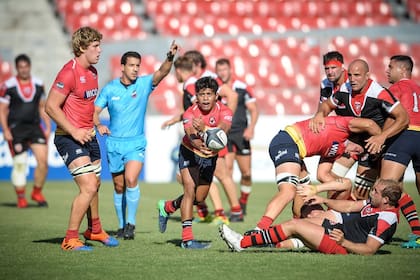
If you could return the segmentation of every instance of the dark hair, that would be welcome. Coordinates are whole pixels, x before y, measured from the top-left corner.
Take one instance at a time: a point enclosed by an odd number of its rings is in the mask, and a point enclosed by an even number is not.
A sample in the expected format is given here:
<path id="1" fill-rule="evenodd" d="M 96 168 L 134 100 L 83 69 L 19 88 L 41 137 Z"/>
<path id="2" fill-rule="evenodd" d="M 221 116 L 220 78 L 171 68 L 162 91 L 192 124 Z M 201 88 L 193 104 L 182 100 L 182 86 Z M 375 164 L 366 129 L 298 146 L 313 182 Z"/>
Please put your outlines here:
<path id="1" fill-rule="evenodd" d="M 208 88 L 212 89 L 216 94 L 217 92 L 219 87 L 217 81 L 214 79 L 210 77 L 205 77 L 198 79 L 195 83 L 195 90 L 197 94 L 200 90 Z"/>
<path id="2" fill-rule="evenodd" d="M 414 64 L 412 58 L 410 56 L 404 55 L 395 55 L 391 57 L 390 60 L 394 60 L 403 63 L 406 69 L 411 73 L 413 69 Z"/>
<path id="3" fill-rule="evenodd" d="M 378 179 L 375 184 L 382 185 L 386 186 L 383 188 L 382 193 L 382 197 L 388 197 L 390 206 L 398 207 L 398 201 L 399 201 L 401 197 L 402 191 L 400 183 L 394 180 L 386 179 Z"/>
<path id="4" fill-rule="evenodd" d="M 174 68 L 176 69 L 180 68 L 179 69 L 190 71 L 192 72 L 193 70 L 193 62 L 191 58 L 184 56 L 179 56 L 174 62 Z"/>
<path id="5" fill-rule="evenodd" d="M 15 65 L 17 68 L 18 63 L 22 61 L 28 63 L 30 65 L 31 65 L 31 61 L 28 55 L 24 54 L 19 54 L 21 55 L 16 56 L 15 61 Z"/>
<path id="6" fill-rule="evenodd" d="M 128 57 L 133 57 L 139 59 L 141 62 L 141 56 L 138 52 L 132 51 L 127 51 L 129 52 L 124 53 L 122 57 L 121 58 L 121 65 L 125 65 L 127 62 Z"/>
<path id="7" fill-rule="evenodd" d="M 229 59 L 225 58 L 221 58 L 216 61 L 216 66 L 221 65 L 225 65 L 225 64 L 229 66 L 230 68 L 230 63 Z"/>
<path id="8" fill-rule="evenodd" d="M 324 65 L 328 63 L 328 62 L 332 60 L 336 60 L 342 63 L 342 64 L 344 63 L 344 59 L 342 54 L 340 52 L 336 51 L 330 51 L 323 55 L 323 63 Z"/>
<path id="9" fill-rule="evenodd" d="M 195 65 L 200 65 L 201 69 L 205 69 L 207 65 L 206 61 L 202 53 L 196 50 L 190 50 L 185 53 L 184 56 L 188 57 L 192 59 Z"/>

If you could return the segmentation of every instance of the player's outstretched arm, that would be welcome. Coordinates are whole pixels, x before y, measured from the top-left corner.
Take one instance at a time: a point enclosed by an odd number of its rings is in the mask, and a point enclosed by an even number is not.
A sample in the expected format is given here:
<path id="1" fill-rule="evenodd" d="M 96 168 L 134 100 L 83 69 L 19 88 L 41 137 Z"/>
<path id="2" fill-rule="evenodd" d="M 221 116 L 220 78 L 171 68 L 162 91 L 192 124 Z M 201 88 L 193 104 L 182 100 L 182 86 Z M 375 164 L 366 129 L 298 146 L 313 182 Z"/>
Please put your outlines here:
<path id="1" fill-rule="evenodd" d="M 161 65 L 159 69 L 153 74 L 153 85 L 156 86 L 159 84 L 162 79 L 168 75 L 170 71 L 176 54 L 178 49 L 178 45 L 173 40 L 172 43 L 168 52 L 167 51 L 166 59 Z"/>
<path id="2" fill-rule="evenodd" d="M 304 198 L 305 203 L 307 203 L 310 205 L 320 204 L 324 204 L 328 207 L 336 211 L 343 213 L 357 212 L 361 210 L 364 206 L 365 202 L 364 200 L 353 201 L 347 200 L 342 200 L 330 199 L 316 195 L 314 196 L 309 196 Z"/>
<path id="3" fill-rule="evenodd" d="M 328 191 L 341 191 L 350 190 L 352 187 L 352 183 L 350 179 L 341 177 L 339 178 L 338 178 L 333 181 L 328 182 L 317 185 L 298 185 L 297 188 L 297 194 L 298 194 L 304 197 L 311 196 L 312 196 L 318 193 Z"/>

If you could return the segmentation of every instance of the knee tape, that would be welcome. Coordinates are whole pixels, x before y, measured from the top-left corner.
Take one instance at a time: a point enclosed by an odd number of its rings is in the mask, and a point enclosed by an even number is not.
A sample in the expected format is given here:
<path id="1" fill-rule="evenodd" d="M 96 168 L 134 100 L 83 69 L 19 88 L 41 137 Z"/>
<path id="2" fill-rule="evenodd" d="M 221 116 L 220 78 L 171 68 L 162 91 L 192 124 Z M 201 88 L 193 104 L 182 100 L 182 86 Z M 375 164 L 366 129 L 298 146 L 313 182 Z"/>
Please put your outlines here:
<path id="1" fill-rule="evenodd" d="M 306 185 L 310 183 L 311 179 L 309 175 L 309 174 L 304 177 L 300 178 L 299 179 L 299 184 L 302 185 Z"/>
<path id="2" fill-rule="evenodd" d="M 93 173 L 95 173 L 97 177 L 99 177 L 101 173 L 101 164 L 93 165 L 90 163 L 85 165 L 79 167 L 73 168 L 75 169 L 70 170 L 70 172 L 73 177 L 73 178 L 79 176 L 86 174 Z"/>
<path id="3" fill-rule="evenodd" d="M 294 185 L 296 188 L 297 184 L 298 186 L 299 180 L 298 176 L 295 175 L 290 173 L 284 172 L 285 173 L 280 173 L 276 175 L 276 179 L 277 185 L 279 185 L 283 183 L 290 183 Z"/>
<path id="4" fill-rule="evenodd" d="M 27 152 L 23 152 L 13 157 L 13 167 L 11 175 L 11 180 L 13 185 L 16 186 L 25 186 L 27 181 L 26 182 L 26 177 L 28 162 L 28 156 Z"/>
<path id="5" fill-rule="evenodd" d="M 345 176 L 348 172 L 350 169 L 350 168 L 339 163 L 335 162 L 334 162 L 332 166 L 331 172 L 336 175 L 340 177 L 345 177 Z"/>

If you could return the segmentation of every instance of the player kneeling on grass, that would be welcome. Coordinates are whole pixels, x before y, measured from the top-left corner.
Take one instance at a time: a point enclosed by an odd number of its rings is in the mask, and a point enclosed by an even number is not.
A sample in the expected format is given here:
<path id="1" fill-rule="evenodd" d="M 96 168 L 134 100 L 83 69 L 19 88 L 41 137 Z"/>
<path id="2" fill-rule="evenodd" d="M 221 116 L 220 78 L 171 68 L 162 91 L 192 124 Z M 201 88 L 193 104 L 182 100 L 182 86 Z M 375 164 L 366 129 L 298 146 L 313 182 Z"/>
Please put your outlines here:
<path id="1" fill-rule="evenodd" d="M 272 244 L 276 244 L 292 236 L 297 236 L 308 248 L 327 254 L 345 254 L 352 253 L 364 255 L 371 255 L 376 253 L 383 244 L 390 241 L 396 230 L 398 219 L 398 202 L 402 191 L 399 183 L 393 180 L 378 179 L 371 190 L 369 199 L 356 201 L 327 199 L 319 196 L 306 197 L 305 202 L 311 204 L 324 204 L 331 209 L 322 214 L 312 218 L 302 219 L 293 219 L 261 231 L 244 236 L 232 230 L 227 225 L 222 225 L 219 230 L 222 238 L 233 251 L 241 251 L 248 247 Z"/>
<path id="2" fill-rule="evenodd" d="M 180 197 L 172 201 L 166 201 L 162 200 L 158 202 L 159 220 L 159 230 L 163 233 L 166 229 L 168 216 L 179 208 L 181 209 L 182 231 L 182 240 L 181 247 L 188 249 L 204 249 L 209 247 L 210 243 L 202 243 L 195 240 L 192 231 L 193 209 L 193 205 L 204 201 L 208 194 L 215 170 L 218 154 L 218 150 L 213 150 L 206 146 L 204 139 L 205 131 L 210 128 L 218 127 L 226 132 L 230 129 L 232 120 L 232 111 L 218 100 L 218 84 L 212 77 L 204 77 L 196 81 L 195 86 L 197 99 L 197 103 L 188 108 L 183 115 L 183 122 L 185 133 L 180 146 L 179 155 L 179 167 L 181 175 L 184 192 Z"/>

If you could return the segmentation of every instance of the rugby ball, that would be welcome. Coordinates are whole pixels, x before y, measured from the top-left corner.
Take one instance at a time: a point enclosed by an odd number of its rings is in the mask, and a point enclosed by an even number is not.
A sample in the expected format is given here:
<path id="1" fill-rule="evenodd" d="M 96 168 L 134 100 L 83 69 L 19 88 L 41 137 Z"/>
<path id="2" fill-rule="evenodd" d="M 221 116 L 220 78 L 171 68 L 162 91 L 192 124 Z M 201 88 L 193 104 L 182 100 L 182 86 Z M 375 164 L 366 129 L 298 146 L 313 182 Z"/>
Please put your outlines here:
<path id="1" fill-rule="evenodd" d="M 227 142 L 227 136 L 225 132 L 220 128 L 216 127 L 217 128 L 210 128 L 205 131 L 203 139 L 205 143 L 208 148 L 214 151 L 218 151 L 222 149 L 226 146 Z"/>

